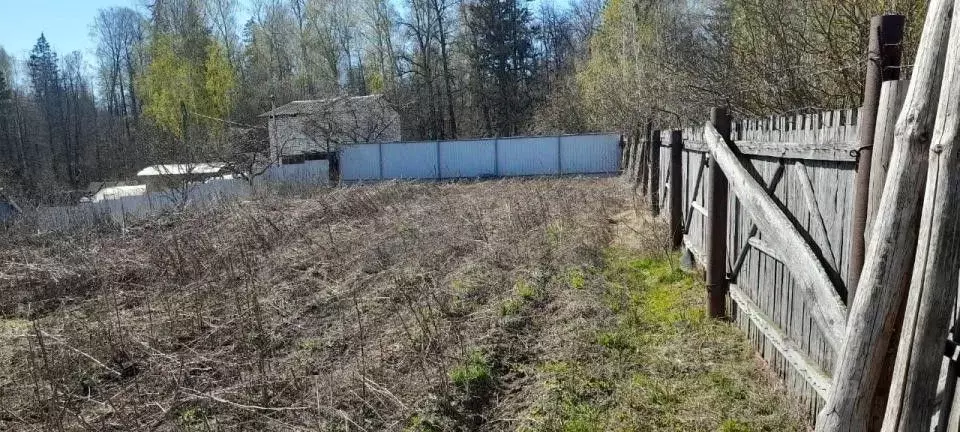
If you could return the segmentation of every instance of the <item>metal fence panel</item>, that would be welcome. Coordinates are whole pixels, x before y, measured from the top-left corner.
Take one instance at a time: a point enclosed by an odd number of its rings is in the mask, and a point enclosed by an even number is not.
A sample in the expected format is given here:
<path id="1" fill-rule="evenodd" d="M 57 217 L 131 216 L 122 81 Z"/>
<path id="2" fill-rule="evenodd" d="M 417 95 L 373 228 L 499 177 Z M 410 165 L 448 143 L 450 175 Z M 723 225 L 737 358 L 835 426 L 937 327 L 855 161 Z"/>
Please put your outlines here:
<path id="1" fill-rule="evenodd" d="M 559 174 L 559 154 L 558 137 L 544 137 L 499 139 L 497 143 L 497 163 L 500 176 L 549 175 Z"/>
<path id="2" fill-rule="evenodd" d="M 380 149 L 383 163 L 382 179 L 435 179 L 439 177 L 438 158 L 438 143 L 434 141 L 424 141 L 426 142 L 392 143 L 383 144 Z"/>
<path id="3" fill-rule="evenodd" d="M 386 179 L 438 179 L 571 174 L 598 174 L 618 172 L 621 153 L 618 134 L 592 134 L 573 136 L 520 137 L 446 141 L 433 141 L 351 145 L 342 147 L 340 156 L 341 180 L 348 181 Z"/>
<path id="4" fill-rule="evenodd" d="M 473 140 L 443 141 L 439 143 L 440 161 L 440 178 L 472 178 L 497 176 L 496 141 L 489 140 Z"/>
<path id="5" fill-rule="evenodd" d="M 375 180 L 381 178 L 381 167 L 380 150 L 381 144 L 356 144 L 341 147 L 340 152 L 340 157 L 341 179 L 346 181 L 367 180 Z"/>
<path id="6" fill-rule="evenodd" d="M 617 172 L 620 158 L 619 135 L 610 134 L 594 135 L 562 136 L 560 140 L 560 153 L 561 173 L 566 174 L 592 174 Z"/>

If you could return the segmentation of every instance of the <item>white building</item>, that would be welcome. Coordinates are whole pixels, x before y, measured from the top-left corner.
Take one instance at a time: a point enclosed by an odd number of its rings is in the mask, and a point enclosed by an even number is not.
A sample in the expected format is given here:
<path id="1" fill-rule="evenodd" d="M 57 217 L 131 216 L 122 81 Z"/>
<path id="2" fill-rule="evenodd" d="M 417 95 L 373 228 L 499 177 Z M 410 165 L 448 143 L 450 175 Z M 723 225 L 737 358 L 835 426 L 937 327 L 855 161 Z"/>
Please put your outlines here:
<path id="1" fill-rule="evenodd" d="M 228 164 L 218 162 L 214 163 L 168 164 L 148 166 L 137 173 L 137 177 L 146 187 L 146 192 L 156 192 L 179 187 L 191 183 L 203 181 L 210 178 L 222 176 L 229 173 Z"/>

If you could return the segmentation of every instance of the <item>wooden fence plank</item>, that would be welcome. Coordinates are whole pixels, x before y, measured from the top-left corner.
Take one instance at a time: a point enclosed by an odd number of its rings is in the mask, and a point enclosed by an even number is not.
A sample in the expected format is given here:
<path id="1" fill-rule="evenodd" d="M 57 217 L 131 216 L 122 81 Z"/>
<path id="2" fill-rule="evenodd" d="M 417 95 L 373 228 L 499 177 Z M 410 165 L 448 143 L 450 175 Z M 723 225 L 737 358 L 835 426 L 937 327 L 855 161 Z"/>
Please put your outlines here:
<path id="1" fill-rule="evenodd" d="M 707 159 L 704 155 L 700 155 L 700 162 L 698 165 L 697 173 L 693 181 L 694 187 L 693 191 L 689 196 L 688 200 L 690 204 L 684 225 L 684 233 L 688 234 L 693 215 L 694 206 L 698 198 L 698 194 L 701 188 L 703 181 L 703 175 L 704 169 L 707 163 Z M 704 216 L 706 216 L 706 211 L 704 210 L 700 213 Z"/>
<path id="2" fill-rule="evenodd" d="M 737 304 L 739 310 L 747 316 L 753 324 L 790 365 L 820 396 L 825 398 L 829 391 L 831 384 L 830 377 L 809 358 L 801 352 L 793 341 L 781 330 L 777 324 L 767 317 L 757 305 L 735 284 L 730 284 L 730 296 Z"/>
<path id="3" fill-rule="evenodd" d="M 749 243 L 745 241 L 743 242 L 734 244 L 739 244 L 741 249 L 731 267 L 730 274 L 734 280 L 742 267 L 750 247 Z M 783 177 L 785 166 L 781 160 L 766 189 L 771 195 L 776 194 L 777 187 Z M 751 222 L 746 235 L 746 238 L 752 238 L 757 234 L 758 230 L 757 226 Z"/>
<path id="4" fill-rule="evenodd" d="M 802 162 L 798 161 L 794 165 L 792 171 L 797 179 L 802 196 L 812 219 L 811 224 L 826 244 L 821 250 L 823 251 L 822 255 L 833 270 L 838 269 L 837 264 L 838 260 L 830 242 L 830 236 L 827 232 L 827 227 L 817 201 L 811 180 L 807 172 L 806 166 Z"/>
<path id="5" fill-rule="evenodd" d="M 801 138 L 805 141 L 737 141 L 741 154 L 748 156 L 763 156 L 793 159 L 820 160 L 830 161 L 851 162 L 856 160 L 855 156 L 851 155 L 851 151 L 856 149 L 855 143 L 851 141 L 823 142 L 808 142 L 804 140 L 816 138 Z M 701 141 L 687 141 L 686 150 L 705 152 L 709 151 L 707 144 Z M 856 130 L 855 126 L 847 129 Z"/>

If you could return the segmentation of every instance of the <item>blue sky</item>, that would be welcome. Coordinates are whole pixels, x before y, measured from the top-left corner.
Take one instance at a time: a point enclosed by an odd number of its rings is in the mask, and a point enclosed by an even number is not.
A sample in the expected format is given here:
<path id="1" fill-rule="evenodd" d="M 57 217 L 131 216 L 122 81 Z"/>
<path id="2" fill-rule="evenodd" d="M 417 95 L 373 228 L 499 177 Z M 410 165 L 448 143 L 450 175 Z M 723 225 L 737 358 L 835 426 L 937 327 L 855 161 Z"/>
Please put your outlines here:
<path id="1" fill-rule="evenodd" d="M 90 27 L 98 10 L 113 6 L 137 6 L 142 4 L 142 0 L 0 0 L 0 44 L 9 54 L 19 57 L 25 56 L 34 45 L 41 32 L 45 34 L 50 44 L 61 55 L 77 50 L 81 51 L 88 62 L 92 57 L 95 45 L 90 38 Z"/>

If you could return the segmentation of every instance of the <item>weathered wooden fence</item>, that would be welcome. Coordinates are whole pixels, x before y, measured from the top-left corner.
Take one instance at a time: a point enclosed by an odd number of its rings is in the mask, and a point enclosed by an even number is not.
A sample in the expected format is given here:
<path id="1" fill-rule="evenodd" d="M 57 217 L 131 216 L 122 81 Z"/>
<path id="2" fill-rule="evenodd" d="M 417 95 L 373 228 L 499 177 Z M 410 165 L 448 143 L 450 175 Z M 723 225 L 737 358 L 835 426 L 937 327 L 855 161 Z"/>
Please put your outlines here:
<path id="1" fill-rule="evenodd" d="M 753 346 L 815 419 L 832 395 L 841 349 L 859 324 L 846 322 L 859 271 L 852 255 L 855 238 L 863 235 L 869 245 L 871 228 L 878 217 L 881 193 L 893 178 L 885 178 L 897 153 L 893 152 L 894 130 L 892 124 L 904 103 L 908 81 L 890 81 L 882 84 L 870 155 L 862 151 L 863 111 L 850 109 L 731 121 L 720 116 L 702 126 L 670 131 L 653 131 L 648 137 L 628 136 L 621 161 L 625 176 L 635 182 L 637 194 L 647 200 L 652 211 L 663 213 L 670 221 L 676 243 L 705 271 L 710 315 L 728 317 L 747 334 Z M 956 318 L 958 314 L 954 296 L 949 296 L 947 307 L 954 311 L 949 323 L 950 331 L 941 365 L 926 373 L 939 381 L 936 398 L 931 398 L 932 430 L 955 430 L 960 421 L 960 399 L 953 395 L 958 392 Z M 879 430 L 896 344 L 896 336 L 873 363 L 879 386 L 874 400 L 858 402 L 869 407 L 871 428 L 853 430 Z M 867 211 L 861 232 L 855 220 L 858 195 Z M 871 157 L 873 171 L 863 171 L 863 157 Z M 875 397 L 872 391 L 849 398 Z M 896 278 L 909 279 L 909 273 L 899 272 Z"/>
<path id="2" fill-rule="evenodd" d="M 807 240 L 824 259 L 828 273 L 844 289 L 848 282 L 858 126 L 856 110 L 840 110 L 807 114 L 736 121 L 732 126 L 731 137 L 740 152 L 740 161 L 750 169 Z M 819 411 L 830 385 L 830 374 L 834 367 L 834 349 L 808 312 L 810 305 L 796 279 L 756 224 L 755 217 L 745 210 L 736 194 L 729 193 L 726 202 L 725 276 L 729 284 L 729 314 L 750 339 L 757 350 L 813 415 Z M 671 132 L 662 132 L 659 156 L 659 177 L 651 180 L 651 186 L 661 189 L 658 199 L 662 212 L 681 215 L 682 243 L 702 266 L 709 262 L 707 249 L 710 233 L 710 189 L 707 182 L 712 162 L 703 127 L 683 129 L 680 145 L 671 140 Z M 671 149 L 680 146 L 680 209 L 674 209 L 670 204 L 673 175 Z"/>
<path id="3" fill-rule="evenodd" d="M 654 214 L 668 211 L 674 245 L 681 246 L 705 269 L 708 313 L 713 317 L 729 317 L 746 332 L 760 353 L 817 420 L 816 431 L 960 431 L 957 317 L 960 223 L 955 213 L 960 204 L 960 19 L 951 14 L 953 0 L 931 0 L 910 81 L 899 81 L 903 16 L 881 15 L 871 19 L 863 105 L 857 110 L 825 111 L 731 122 L 724 108 L 714 108 L 706 125 L 663 134 L 657 130 L 629 138 L 620 164 Z"/>

